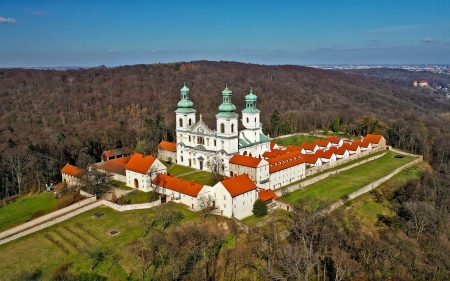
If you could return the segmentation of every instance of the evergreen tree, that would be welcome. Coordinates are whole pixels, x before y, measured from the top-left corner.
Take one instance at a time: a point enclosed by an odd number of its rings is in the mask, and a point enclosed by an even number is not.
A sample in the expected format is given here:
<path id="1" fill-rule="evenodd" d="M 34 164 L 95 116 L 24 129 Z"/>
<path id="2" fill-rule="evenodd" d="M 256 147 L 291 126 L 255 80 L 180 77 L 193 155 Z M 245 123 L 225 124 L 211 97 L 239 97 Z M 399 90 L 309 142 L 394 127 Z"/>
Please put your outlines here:
<path id="1" fill-rule="evenodd" d="M 339 132 L 340 128 L 340 119 L 338 115 L 334 121 L 332 130 L 336 133 Z"/>
<path id="2" fill-rule="evenodd" d="M 267 214 L 268 210 L 267 204 L 262 200 L 261 199 L 257 199 L 254 204 L 252 211 L 255 216 L 259 218 L 264 216 Z"/>
<path id="3" fill-rule="evenodd" d="M 280 115 L 278 111 L 279 110 L 275 110 L 272 115 L 270 119 L 272 129 L 273 133 L 273 136 L 278 136 L 279 132 L 280 134 L 281 126 L 281 120 Z"/>

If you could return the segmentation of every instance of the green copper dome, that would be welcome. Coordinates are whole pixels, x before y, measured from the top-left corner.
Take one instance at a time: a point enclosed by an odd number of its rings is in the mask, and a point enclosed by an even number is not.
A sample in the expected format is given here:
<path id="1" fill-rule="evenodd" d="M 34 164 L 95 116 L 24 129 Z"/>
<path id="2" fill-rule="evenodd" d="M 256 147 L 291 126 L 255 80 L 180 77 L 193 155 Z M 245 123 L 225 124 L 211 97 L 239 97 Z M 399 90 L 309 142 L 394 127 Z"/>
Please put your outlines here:
<path id="1" fill-rule="evenodd" d="M 184 87 L 180 90 L 181 92 L 181 100 L 177 103 L 178 109 L 174 112 L 183 113 L 190 113 L 195 112 L 197 111 L 192 108 L 193 107 L 193 103 L 189 98 L 189 87 L 188 89 L 184 83 Z"/>
<path id="2" fill-rule="evenodd" d="M 252 89 L 251 89 L 249 94 L 245 96 L 246 101 L 248 102 L 252 101 L 256 101 L 257 100 L 257 96 L 252 93 Z"/>
<path id="3" fill-rule="evenodd" d="M 248 113 L 257 113 L 261 112 L 256 108 L 256 103 L 257 97 L 256 95 L 252 93 L 252 89 L 251 89 L 249 94 L 245 96 L 246 104 L 246 108 L 241 112 Z"/>
<path id="4" fill-rule="evenodd" d="M 222 92 L 223 99 L 223 103 L 219 106 L 219 111 L 222 112 L 233 112 L 235 109 L 236 111 L 236 107 L 231 101 L 231 99 L 232 91 L 229 90 L 227 86 L 226 87 Z"/>

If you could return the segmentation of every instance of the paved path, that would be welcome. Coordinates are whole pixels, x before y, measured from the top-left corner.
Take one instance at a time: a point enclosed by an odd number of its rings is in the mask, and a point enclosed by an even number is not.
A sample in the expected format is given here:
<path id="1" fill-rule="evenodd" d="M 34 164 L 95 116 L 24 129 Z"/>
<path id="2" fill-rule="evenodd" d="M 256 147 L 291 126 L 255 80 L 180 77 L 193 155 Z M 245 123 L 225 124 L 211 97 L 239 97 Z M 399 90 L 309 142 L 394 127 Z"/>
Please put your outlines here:
<path id="1" fill-rule="evenodd" d="M 189 172 L 175 176 L 173 176 L 178 178 L 179 178 L 179 177 L 195 173 L 203 170 L 195 170 L 190 172 Z"/>

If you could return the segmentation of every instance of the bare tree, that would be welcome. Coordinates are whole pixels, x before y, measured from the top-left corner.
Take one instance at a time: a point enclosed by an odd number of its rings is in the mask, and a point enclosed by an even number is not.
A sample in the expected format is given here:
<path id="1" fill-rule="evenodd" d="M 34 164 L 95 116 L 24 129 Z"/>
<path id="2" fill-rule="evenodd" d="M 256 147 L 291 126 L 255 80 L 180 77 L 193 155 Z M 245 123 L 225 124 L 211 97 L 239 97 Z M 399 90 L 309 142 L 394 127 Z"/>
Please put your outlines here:
<path id="1" fill-rule="evenodd" d="M 198 205 L 200 208 L 203 215 L 203 218 L 205 218 L 209 215 L 213 213 L 217 208 L 215 205 L 215 198 L 210 195 L 206 196 L 202 195 L 197 199 L 198 203 Z"/>
<path id="2" fill-rule="evenodd" d="M 214 185 L 223 180 L 224 178 L 222 174 L 223 174 L 225 167 L 223 161 L 219 157 L 215 157 L 211 159 L 208 164 L 210 169 L 211 175 L 212 185 Z"/>
<path id="3" fill-rule="evenodd" d="M 26 168 L 29 158 L 29 154 L 26 150 L 19 148 L 15 148 L 8 151 L 5 156 L 6 167 L 10 172 L 12 174 L 16 184 L 18 193 L 23 193 L 23 187 L 25 175 Z"/>
<path id="4" fill-rule="evenodd" d="M 146 175 L 150 178 L 148 179 L 147 179 L 153 192 L 154 198 L 154 200 L 156 200 L 156 196 L 159 191 L 158 179 L 157 174 L 158 176 L 158 171 L 156 167 L 152 166 L 147 172 Z M 153 183 L 153 179 L 155 178 L 157 179 L 155 183 Z"/>

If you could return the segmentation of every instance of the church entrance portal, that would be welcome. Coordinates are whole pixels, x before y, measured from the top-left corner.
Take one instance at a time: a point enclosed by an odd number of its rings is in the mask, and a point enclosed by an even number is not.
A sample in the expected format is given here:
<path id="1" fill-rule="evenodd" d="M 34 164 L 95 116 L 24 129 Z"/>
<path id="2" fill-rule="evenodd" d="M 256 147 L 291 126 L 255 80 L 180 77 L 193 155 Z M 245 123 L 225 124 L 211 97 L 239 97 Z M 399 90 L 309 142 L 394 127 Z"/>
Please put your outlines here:
<path id="1" fill-rule="evenodd" d="M 137 179 L 134 179 L 134 187 L 138 189 L 139 187 L 139 183 Z"/>
<path id="2" fill-rule="evenodd" d="M 203 170 L 203 161 L 199 161 L 200 169 L 201 170 Z"/>
<path id="3" fill-rule="evenodd" d="M 191 167 L 191 159 L 188 160 L 189 164 L 189 167 Z"/>

